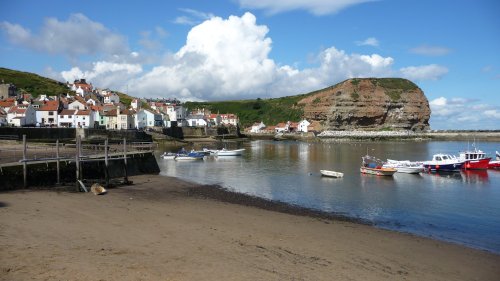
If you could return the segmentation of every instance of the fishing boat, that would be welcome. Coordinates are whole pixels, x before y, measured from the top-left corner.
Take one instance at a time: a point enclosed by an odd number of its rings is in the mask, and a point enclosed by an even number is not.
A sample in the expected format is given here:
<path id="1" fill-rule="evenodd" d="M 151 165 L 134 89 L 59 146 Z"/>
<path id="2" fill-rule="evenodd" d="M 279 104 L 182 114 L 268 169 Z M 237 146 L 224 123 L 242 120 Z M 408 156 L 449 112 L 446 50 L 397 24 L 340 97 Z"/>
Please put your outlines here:
<path id="1" fill-rule="evenodd" d="M 484 152 L 480 150 L 475 149 L 473 150 L 469 150 L 461 152 L 460 152 L 459 156 L 459 160 L 463 161 L 464 162 L 463 169 L 467 170 L 469 169 L 474 170 L 478 169 L 482 170 L 484 169 L 488 169 L 489 163 L 491 159 L 490 157 L 486 157 L 485 153 Z"/>
<path id="2" fill-rule="evenodd" d="M 446 154 L 440 154 L 434 154 L 432 160 L 422 162 L 426 171 L 431 172 L 459 172 L 462 168 L 465 162 L 459 159 L 455 156 L 453 156 Z"/>
<path id="3" fill-rule="evenodd" d="M 360 172 L 363 174 L 370 174 L 380 176 L 393 176 L 393 174 L 397 172 L 397 170 L 393 168 L 385 168 L 381 165 L 383 165 L 383 161 L 372 156 L 367 155 L 362 157 L 362 165 L 360 168 Z"/>
<path id="4" fill-rule="evenodd" d="M 496 152 L 496 159 L 494 161 L 490 161 L 488 165 L 488 168 L 491 169 L 500 169 L 500 154 L 497 150 Z"/>
<path id="5" fill-rule="evenodd" d="M 228 150 L 224 148 L 220 150 L 218 150 L 215 152 L 216 156 L 241 156 L 245 150 L 244 148 L 242 149 Z"/>
<path id="6" fill-rule="evenodd" d="M 178 155 L 174 158 L 176 161 L 191 160 L 203 160 L 204 158 L 204 154 L 199 153 L 195 152 L 188 152 L 190 153 L 181 154 L 183 153 L 177 154 Z"/>
<path id="7" fill-rule="evenodd" d="M 397 160 L 387 159 L 387 160 L 386 164 L 385 162 L 382 167 L 387 168 L 393 168 L 397 170 L 397 172 L 402 173 L 417 174 L 423 172 L 424 172 L 424 167 L 422 163 L 423 162 L 414 162 L 407 160 Z"/>
<path id="8" fill-rule="evenodd" d="M 170 152 L 164 152 L 161 156 L 161 158 L 169 160 L 171 160 L 176 159 L 174 158 L 178 155 L 176 153 Z"/>
<path id="9" fill-rule="evenodd" d="M 343 177 L 344 174 L 343 173 L 329 170 L 320 170 L 320 174 L 321 172 L 322 176 L 331 177 L 339 178 Z"/>

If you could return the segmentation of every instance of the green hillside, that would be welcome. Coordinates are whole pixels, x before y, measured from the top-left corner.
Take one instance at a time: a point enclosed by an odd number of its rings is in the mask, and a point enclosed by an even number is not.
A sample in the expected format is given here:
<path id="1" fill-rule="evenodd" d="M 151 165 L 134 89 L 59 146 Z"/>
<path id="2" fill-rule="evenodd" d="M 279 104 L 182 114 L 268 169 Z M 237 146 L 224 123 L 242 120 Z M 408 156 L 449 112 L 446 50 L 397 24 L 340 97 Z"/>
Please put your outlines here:
<path id="1" fill-rule="evenodd" d="M 262 121 L 266 124 L 272 125 L 286 121 L 300 121 L 303 114 L 303 109 L 296 103 L 306 96 L 304 95 L 298 95 L 296 96 L 292 96 L 268 99 L 242 100 L 229 101 L 207 102 L 186 102 L 184 105 L 190 110 L 198 108 L 206 108 L 210 109 L 212 113 L 221 113 L 219 114 L 231 113 L 236 114 L 239 118 L 241 127 L 247 127 L 253 124 L 253 123 Z"/>
<path id="2" fill-rule="evenodd" d="M 33 97 L 37 97 L 42 94 L 49 95 L 56 95 L 64 93 L 70 92 L 65 83 L 62 83 L 55 80 L 40 76 L 36 74 L 27 72 L 23 72 L 4 68 L 0 68 L 0 82 L 9 83 L 13 84 L 17 87 L 18 91 L 30 93 Z"/>
<path id="3" fill-rule="evenodd" d="M 3 68 L 0 67 L 0 82 L 13 84 L 17 87 L 18 91 L 30 93 L 35 98 L 42 94 L 54 96 L 55 95 L 72 92 L 69 88 L 67 88 L 66 84 L 49 78 L 43 77 L 33 73 L 19 71 Z M 129 106 L 134 98 L 128 95 L 123 93 L 117 92 L 119 96 L 122 103 Z"/>

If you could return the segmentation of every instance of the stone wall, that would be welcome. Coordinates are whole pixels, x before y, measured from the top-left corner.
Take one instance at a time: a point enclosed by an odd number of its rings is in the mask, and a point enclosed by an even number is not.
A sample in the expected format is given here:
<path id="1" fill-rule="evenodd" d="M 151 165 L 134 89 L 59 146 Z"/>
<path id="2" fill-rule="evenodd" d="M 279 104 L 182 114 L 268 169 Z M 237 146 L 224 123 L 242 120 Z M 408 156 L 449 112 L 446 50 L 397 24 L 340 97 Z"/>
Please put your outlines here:
<path id="1" fill-rule="evenodd" d="M 28 188 L 51 188 L 55 186 L 57 179 L 57 165 L 55 161 L 50 162 L 36 163 L 27 165 L 27 178 Z M 127 176 L 146 174 L 158 174 L 160 170 L 154 154 L 151 151 L 146 153 L 130 155 L 127 161 Z M 23 167 L 21 163 L 19 165 L 3 167 L 0 171 L 0 190 L 7 190 L 23 188 Z M 82 166 L 82 178 L 89 180 L 97 180 L 104 181 L 105 177 L 105 166 L 103 160 L 98 162 L 81 162 Z M 66 184 L 69 190 L 75 190 L 76 168 L 74 161 L 60 161 L 60 174 L 61 182 Z M 124 177 L 125 173 L 124 160 L 110 160 L 108 168 L 110 179 Z"/>

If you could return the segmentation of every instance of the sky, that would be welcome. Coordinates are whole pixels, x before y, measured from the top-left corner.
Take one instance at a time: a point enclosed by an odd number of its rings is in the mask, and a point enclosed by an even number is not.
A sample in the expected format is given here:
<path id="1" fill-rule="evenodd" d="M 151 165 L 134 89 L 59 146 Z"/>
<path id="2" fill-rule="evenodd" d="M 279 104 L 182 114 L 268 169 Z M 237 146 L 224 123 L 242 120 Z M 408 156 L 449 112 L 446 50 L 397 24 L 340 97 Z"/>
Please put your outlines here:
<path id="1" fill-rule="evenodd" d="M 121 91 L 137 97 L 176 98 L 182 101 L 204 101 L 269 98 L 301 94 L 327 87 L 349 78 L 378 77 L 399 77 L 411 80 L 421 88 L 428 99 L 432 112 L 430 121 L 431 129 L 500 129 L 500 0 L 220 0 L 213 1 L 191 0 L 150 1 L 140 0 L 120 1 L 74 0 L 15 1 L 0 0 L 0 67 L 31 72 L 63 82 L 84 78 L 96 87 Z"/>

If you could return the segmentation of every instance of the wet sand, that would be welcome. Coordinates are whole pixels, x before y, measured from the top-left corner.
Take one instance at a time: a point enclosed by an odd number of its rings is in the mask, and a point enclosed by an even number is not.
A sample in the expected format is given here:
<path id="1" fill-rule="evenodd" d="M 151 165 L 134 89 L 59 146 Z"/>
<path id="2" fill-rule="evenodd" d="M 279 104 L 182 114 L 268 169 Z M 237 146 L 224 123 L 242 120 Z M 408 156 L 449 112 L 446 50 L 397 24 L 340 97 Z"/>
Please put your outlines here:
<path id="1" fill-rule="evenodd" d="M 209 186 L 202 186 L 167 177 L 146 175 L 132 178 L 134 185 L 110 189 L 106 195 L 96 196 L 92 194 L 48 191 L 14 191 L 0 193 L 0 280 L 403 280 L 500 280 L 500 256 L 489 253 L 439 241 L 383 230 L 338 218 L 224 192 Z"/>

